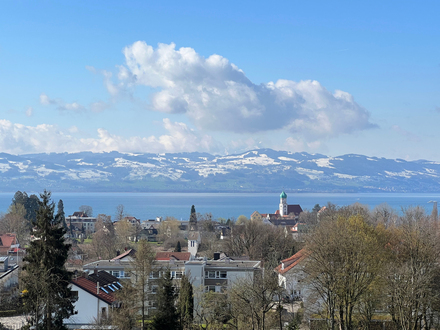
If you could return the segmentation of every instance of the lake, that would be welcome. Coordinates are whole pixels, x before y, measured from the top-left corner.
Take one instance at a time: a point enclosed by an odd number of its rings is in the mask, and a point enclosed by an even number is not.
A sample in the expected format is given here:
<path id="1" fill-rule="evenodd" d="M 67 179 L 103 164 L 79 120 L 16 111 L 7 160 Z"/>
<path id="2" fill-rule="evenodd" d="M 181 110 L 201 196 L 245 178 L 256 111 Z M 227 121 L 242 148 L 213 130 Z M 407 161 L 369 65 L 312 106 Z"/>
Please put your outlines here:
<path id="1" fill-rule="evenodd" d="M 248 217 L 256 210 L 262 213 L 273 213 L 278 209 L 279 199 L 279 193 L 136 193 L 59 193 L 52 193 L 53 200 L 57 203 L 59 199 L 63 199 L 66 216 L 78 210 L 80 205 L 87 205 L 92 206 L 94 215 L 102 213 L 110 215 L 114 218 L 117 205 L 123 204 L 127 214 L 134 216 L 141 220 L 152 219 L 158 216 L 172 216 L 178 219 L 187 220 L 190 213 L 191 205 L 195 205 L 197 212 L 204 213 L 211 212 L 214 218 L 236 218 L 242 214 Z M 325 205 L 330 202 L 339 206 L 349 205 L 357 202 L 368 205 L 371 209 L 380 204 L 386 203 L 397 211 L 407 207 L 419 205 L 423 207 L 431 214 L 432 204 L 427 203 L 432 200 L 440 201 L 440 194 L 382 193 L 288 193 L 287 202 L 291 204 L 300 204 L 302 208 L 311 210 L 315 204 Z M 11 203 L 14 193 L 0 193 L 0 211 L 5 212 Z"/>

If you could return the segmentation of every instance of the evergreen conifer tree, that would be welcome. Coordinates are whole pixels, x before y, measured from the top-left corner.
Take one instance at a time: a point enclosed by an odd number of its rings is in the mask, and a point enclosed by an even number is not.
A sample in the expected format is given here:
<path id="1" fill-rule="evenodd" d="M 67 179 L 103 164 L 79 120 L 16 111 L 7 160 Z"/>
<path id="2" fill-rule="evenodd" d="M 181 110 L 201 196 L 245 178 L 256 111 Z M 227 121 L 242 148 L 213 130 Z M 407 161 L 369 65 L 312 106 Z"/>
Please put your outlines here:
<path id="1" fill-rule="evenodd" d="M 153 318 L 152 327 L 154 330 L 173 329 L 179 329 L 179 319 L 176 308 L 175 304 L 176 296 L 175 288 L 173 285 L 172 278 L 169 269 L 164 272 L 164 276 L 160 279 L 156 297 L 157 301 L 157 308 L 156 313 Z"/>
<path id="2" fill-rule="evenodd" d="M 192 205 L 191 210 L 189 222 L 189 227 L 190 231 L 193 231 L 197 230 L 197 217 L 195 207 L 196 206 Z"/>
<path id="3" fill-rule="evenodd" d="M 174 253 L 175 252 L 181 252 L 181 245 L 180 241 L 177 241 L 175 249 Z"/>
<path id="4" fill-rule="evenodd" d="M 63 201 L 60 199 L 57 206 L 57 217 L 59 217 L 59 220 L 65 230 L 67 231 L 68 228 L 67 225 L 65 217 L 65 215 Z"/>
<path id="5" fill-rule="evenodd" d="M 34 234 L 37 239 L 31 242 L 27 251 L 27 255 L 24 259 L 25 263 L 23 267 L 22 279 L 23 287 L 23 300 L 25 308 L 31 316 L 31 323 L 38 329 L 54 330 L 57 329 L 66 329 L 63 324 L 63 320 L 71 316 L 74 311 L 72 296 L 69 284 L 71 277 L 71 273 L 66 270 L 65 265 L 68 255 L 69 245 L 65 243 L 64 238 L 65 230 L 60 222 L 59 217 L 54 217 L 54 203 L 50 200 L 51 194 L 45 190 L 44 193 L 40 194 L 39 209 L 36 213 L 36 221 L 33 223 L 34 227 Z"/>
<path id="6" fill-rule="evenodd" d="M 180 282 L 181 284 L 178 302 L 178 310 L 180 321 L 180 325 L 181 329 L 190 329 L 193 322 L 194 302 L 193 288 L 191 283 L 189 279 L 186 275 L 183 275 Z"/>

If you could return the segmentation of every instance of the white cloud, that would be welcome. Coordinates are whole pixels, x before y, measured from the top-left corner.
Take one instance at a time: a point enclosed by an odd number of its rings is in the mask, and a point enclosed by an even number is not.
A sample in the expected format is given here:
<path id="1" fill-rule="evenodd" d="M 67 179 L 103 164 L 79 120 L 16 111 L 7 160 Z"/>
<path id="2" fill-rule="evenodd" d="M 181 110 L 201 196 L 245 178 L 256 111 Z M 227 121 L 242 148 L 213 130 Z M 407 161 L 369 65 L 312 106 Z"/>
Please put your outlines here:
<path id="1" fill-rule="evenodd" d="M 370 115 L 364 108 L 357 104 L 349 93 L 341 91 L 330 92 L 318 82 L 309 80 L 297 82 L 289 80 L 281 80 L 258 85 L 251 82 L 239 68 L 220 55 L 212 55 L 206 58 L 196 53 L 195 49 L 182 47 L 176 51 L 175 44 L 159 44 L 156 49 L 142 41 L 138 41 L 124 49 L 126 64 L 119 67 L 118 78 L 120 82 L 117 86 L 112 83 L 108 89 L 111 94 L 124 87 L 143 85 L 159 89 L 151 97 L 151 106 L 153 110 L 169 113 L 185 113 L 199 128 L 222 131 L 242 132 L 257 132 L 281 129 L 285 129 L 296 135 L 300 135 L 308 141 L 313 141 L 369 128 L 376 127 L 369 120 Z"/>
<path id="2" fill-rule="evenodd" d="M 91 103 L 88 108 L 81 104 L 77 102 L 67 103 L 63 102 L 63 100 L 59 99 L 52 99 L 46 94 L 42 93 L 40 96 L 40 103 L 47 106 L 50 105 L 55 105 L 57 110 L 62 111 L 68 111 L 80 113 L 80 112 L 84 112 L 89 110 L 95 112 L 100 112 L 110 107 L 108 103 L 101 101 Z"/>
<path id="3" fill-rule="evenodd" d="M 71 152 L 88 151 L 97 152 L 108 151 L 157 153 L 168 152 L 191 152 L 196 151 L 217 152 L 222 149 L 221 144 L 215 141 L 211 136 L 205 135 L 199 135 L 184 123 L 172 122 L 168 119 L 163 119 L 163 125 L 169 134 L 157 137 L 153 136 L 147 137 L 123 137 L 112 134 L 106 130 L 102 129 L 97 130 L 98 136 L 95 138 L 78 138 L 78 136 L 84 136 L 84 134 L 78 134 L 79 130 L 76 126 L 72 126 L 67 130 L 63 131 L 58 126 L 45 124 L 36 126 L 27 126 L 20 124 L 14 124 L 7 120 L 0 120 L 0 148 L 3 152 L 15 154 L 50 152 Z"/>
<path id="4" fill-rule="evenodd" d="M 31 117 L 33 114 L 34 109 L 32 107 L 28 107 L 28 108 L 25 113 L 27 117 Z"/>

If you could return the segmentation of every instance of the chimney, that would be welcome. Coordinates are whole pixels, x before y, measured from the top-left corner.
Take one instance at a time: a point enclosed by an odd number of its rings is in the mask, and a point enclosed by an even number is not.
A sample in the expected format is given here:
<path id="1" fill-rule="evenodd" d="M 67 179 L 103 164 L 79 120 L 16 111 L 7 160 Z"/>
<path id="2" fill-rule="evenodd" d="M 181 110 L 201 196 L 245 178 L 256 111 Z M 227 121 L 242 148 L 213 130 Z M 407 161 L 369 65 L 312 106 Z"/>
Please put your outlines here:
<path id="1" fill-rule="evenodd" d="M 98 276 L 98 270 L 95 266 L 94 271 L 94 275 Z"/>
<path id="2" fill-rule="evenodd" d="M 98 296 L 100 292 L 99 281 L 97 283 L 97 294 Z"/>

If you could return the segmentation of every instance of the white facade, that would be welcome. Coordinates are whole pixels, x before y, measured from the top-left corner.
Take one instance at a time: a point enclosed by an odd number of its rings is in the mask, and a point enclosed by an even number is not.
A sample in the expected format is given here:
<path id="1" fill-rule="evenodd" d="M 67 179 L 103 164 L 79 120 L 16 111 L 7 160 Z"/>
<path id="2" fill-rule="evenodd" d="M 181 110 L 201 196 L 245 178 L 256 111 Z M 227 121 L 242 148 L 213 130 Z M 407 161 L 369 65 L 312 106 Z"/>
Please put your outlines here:
<path id="1" fill-rule="evenodd" d="M 287 215 L 288 206 L 287 202 L 287 198 L 280 198 L 279 211 L 281 216 Z"/>
<path id="2" fill-rule="evenodd" d="M 112 309 L 112 305 L 93 295 L 87 291 L 79 287 L 74 284 L 71 284 L 72 291 L 78 293 L 78 300 L 74 304 L 76 314 L 72 315 L 72 316 L 63 322 L 66 324 L 75 324 L 79 325 L 94 324 L 104 316 L 105 318 Z"/>

